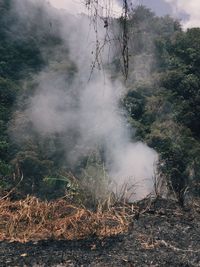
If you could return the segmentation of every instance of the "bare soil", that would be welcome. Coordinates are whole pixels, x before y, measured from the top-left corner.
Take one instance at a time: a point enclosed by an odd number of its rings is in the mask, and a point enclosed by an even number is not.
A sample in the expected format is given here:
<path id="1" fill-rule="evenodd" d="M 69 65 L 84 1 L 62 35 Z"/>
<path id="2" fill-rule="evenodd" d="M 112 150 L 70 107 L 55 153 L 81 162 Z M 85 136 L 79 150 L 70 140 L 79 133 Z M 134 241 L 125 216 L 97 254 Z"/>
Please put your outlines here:
<path id="1" fill-rule="evenodd" d="M 160 199 L 150 205 L 145 212 L 143 206 L 147 204 L 140 202 L 143 212 L 134 218 L 127 233 L 109 237 L 100 238 L 95 236 L 91 236 L 85 239 L 69 241 L 63 240 L 46 240 L 26 243 L 10 242 L 0 241 L 0 266 L 44 266 L 48 267 L 52 266 L 68 266 L 72 267 L 77 266 L 92 266 L 96 267 L 101 266 L 149 266 L 153 267 L 157 266 L 176 267 L 180 266 L 185 267 L 200 266 L 200 209 L 198 205 L 194 207 L 182 210 L 175 201 L 164 200 Z"/>

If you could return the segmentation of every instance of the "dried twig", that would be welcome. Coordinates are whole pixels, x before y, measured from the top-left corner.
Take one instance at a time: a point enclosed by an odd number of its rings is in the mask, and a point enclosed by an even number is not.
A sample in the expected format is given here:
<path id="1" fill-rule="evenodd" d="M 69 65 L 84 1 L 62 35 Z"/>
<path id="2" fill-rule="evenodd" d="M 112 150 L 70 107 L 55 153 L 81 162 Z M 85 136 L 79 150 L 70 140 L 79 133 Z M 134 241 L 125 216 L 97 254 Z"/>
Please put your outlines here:
<path id="1" fill-rule="evenodd" d="M 22 242 L 26 242 L 30 240 L 35 240 L 52 238 L 59 239 L 66 239 L 70 240 L 75 239 L 81 239 L 91 235 L 95 235 L 101 237 L 114 235 L 128 231 L 129 223 L 132 217 L 130 216 L 133 212 L 129 206 L 123 209 L 112 207 L 104 211 L 100 208 L 95 212 L 90 211 L 83 207 L 75 206 L 62 199 L 50 202 L 45 201 L 41 201 L 37 198 L 28 196 L 26 199 L 12 202 L 8 199 L 0 199 L 0 240 L 10 240 Z"/>
<path id="2" fill-rule="evenodd" d="M 20 184 L 22 182 L 23 178 L 23 174 L 22 173 L 20 181 L 17 183 L 17 185 L 12 188 L 6 195 L 1 198 L 0 197 L 0 201 L 9 197 L 16 189 Z"/>
<path id="3" fill-rule="evenodd" d="M 174 246 L 168 243 L 164 240 L 159 240 L 161 241 L 157 241 L 158 243 L 167 247 L 175 251 L 185 252 L 196 253 L 200 253 L 200 248 L 199 250 L 185 249 L 181 249 Z"/>

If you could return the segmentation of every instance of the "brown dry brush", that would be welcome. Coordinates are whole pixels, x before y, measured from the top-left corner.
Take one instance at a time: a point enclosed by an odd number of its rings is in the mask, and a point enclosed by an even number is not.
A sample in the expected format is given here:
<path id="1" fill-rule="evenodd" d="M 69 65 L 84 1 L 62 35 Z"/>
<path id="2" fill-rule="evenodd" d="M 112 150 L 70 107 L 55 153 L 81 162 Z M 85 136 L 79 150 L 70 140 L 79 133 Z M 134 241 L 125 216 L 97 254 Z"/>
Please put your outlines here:
<path id="1" fill-rule="evenodd" d="M 85 238 L 91 236 L 103 237 L 120 234 L 128 231 L 129 225 L 130 222 L 134 213 L 134 208 L 129 206 L 119 207 L 111 207 L 104 211 L 100 206 L 95 213 L 83 207 L 74 206 L 68 203 L 66 200 L 62 199 L 50 202 L 40 200 L 34 197 L 28 196 L 25 200 L 13 201 L 9 199 L 0 199 L 0 240 L 26 242 L 31 240 L 52 239 L 64 239 L 69 240 Z"/>

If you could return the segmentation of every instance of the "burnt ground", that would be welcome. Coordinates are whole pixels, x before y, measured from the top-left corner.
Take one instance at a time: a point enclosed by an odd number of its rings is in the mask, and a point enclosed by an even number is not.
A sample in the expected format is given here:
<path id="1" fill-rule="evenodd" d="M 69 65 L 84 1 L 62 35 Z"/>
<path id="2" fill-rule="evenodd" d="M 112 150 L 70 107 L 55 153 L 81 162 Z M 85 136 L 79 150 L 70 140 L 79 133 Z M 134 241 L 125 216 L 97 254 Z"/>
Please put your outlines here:
<path id="1" fill-rule="evenodd" d="M 158 266 L 176 267 L 181 266 L 200 266 L 200 210 L 198 205 L 194 208 L 183 210 L 179 208 L 176 202 L 163 200 L 159 200 L 153 204 L 144 212 L 140 214 L 139 218 L 135 218 L 128 233 L 122 234 L 114 237 L 99 239 L 94 236 L 87 239 L 76 241 L 64 241 L 48 240 L 36 242 L 30 242 L 25 244 L 14 242 L 15 243 L 0 242 L 0 266 L 48 266 L 68 266 L 72 267 L 77 266 L 92 266 L 96 267 L 101 266 L 149 266 L 153 267 Z"/>

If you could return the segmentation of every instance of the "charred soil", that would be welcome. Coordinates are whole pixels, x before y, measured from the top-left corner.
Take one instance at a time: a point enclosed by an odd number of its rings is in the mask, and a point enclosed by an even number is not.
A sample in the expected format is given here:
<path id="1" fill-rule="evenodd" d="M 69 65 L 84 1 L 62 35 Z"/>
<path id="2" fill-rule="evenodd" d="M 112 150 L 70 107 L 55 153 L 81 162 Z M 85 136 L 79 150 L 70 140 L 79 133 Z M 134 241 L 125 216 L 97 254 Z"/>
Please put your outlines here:
<path id="1" fill-rule="evenodd" d="M 24 243 L 16 242 L 1 241 L 0 246 L 0 266 L 61 266 L 98 266 L 165 266 L 169 267 L 188 266 L 200 266 L 200 206 L 196 204 L 186 210 L 180 208 L 176 202 L 167 200 L 160 199 L 149 204 L 144 202 L 140 203 L 140 208 L 141 212 L 134 216 L 127 232 L 108 237 L 104 236 L 98 238 L 95 234 L 80 240 L 60 240 L 50 239 L 38 241 L 31 241 Z"/>

